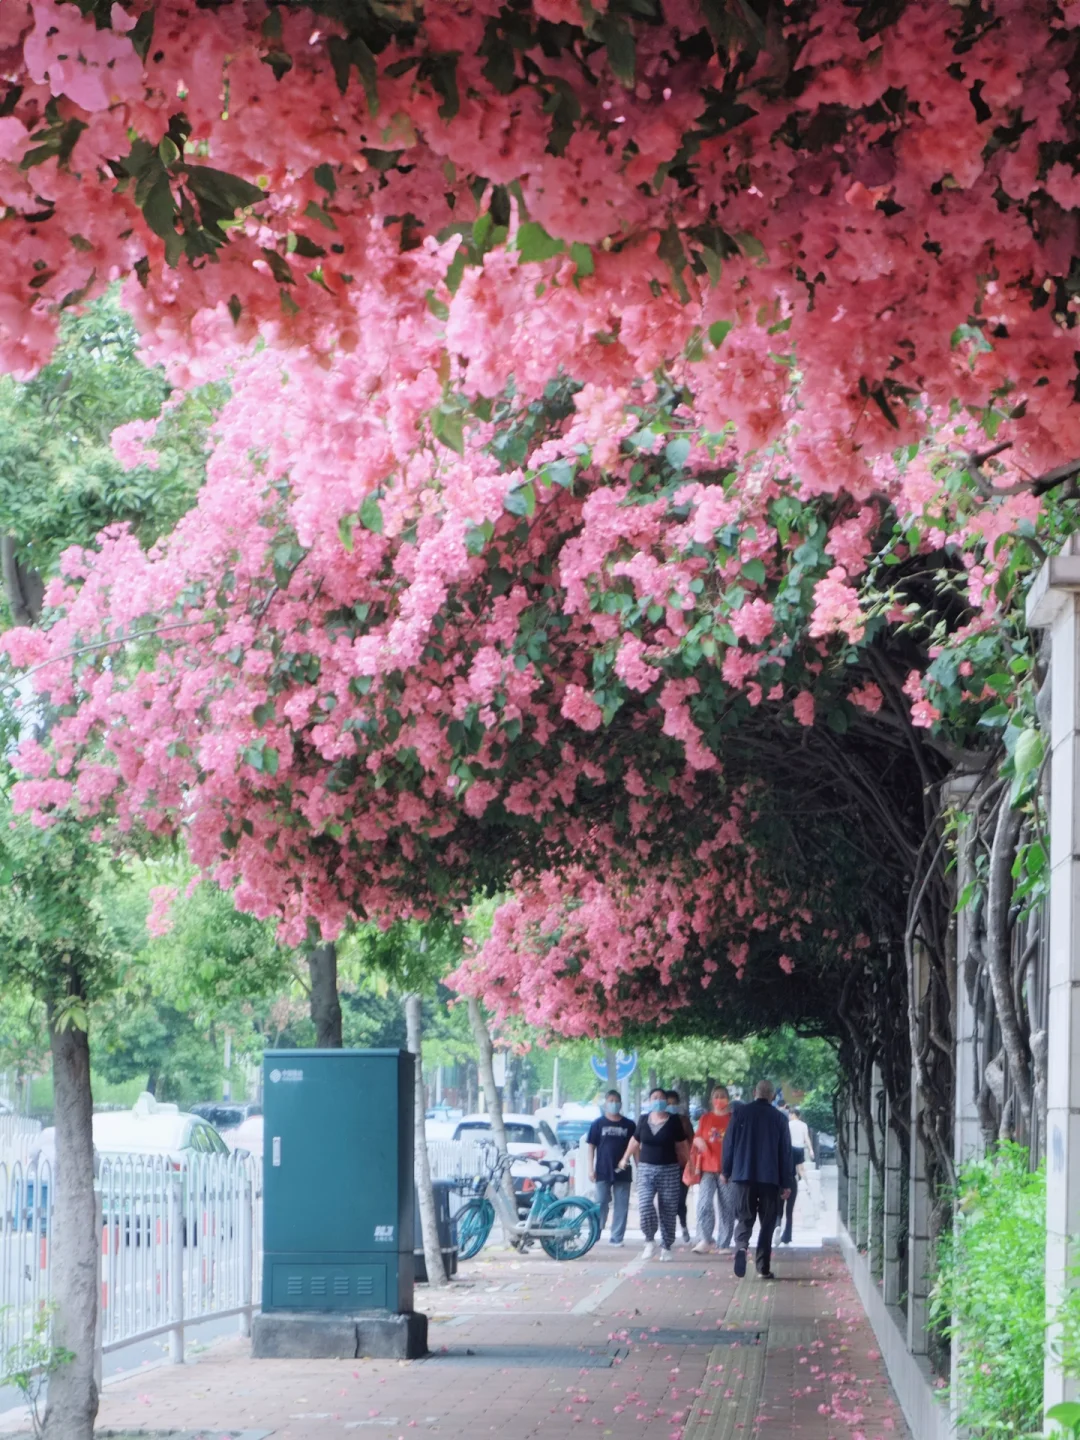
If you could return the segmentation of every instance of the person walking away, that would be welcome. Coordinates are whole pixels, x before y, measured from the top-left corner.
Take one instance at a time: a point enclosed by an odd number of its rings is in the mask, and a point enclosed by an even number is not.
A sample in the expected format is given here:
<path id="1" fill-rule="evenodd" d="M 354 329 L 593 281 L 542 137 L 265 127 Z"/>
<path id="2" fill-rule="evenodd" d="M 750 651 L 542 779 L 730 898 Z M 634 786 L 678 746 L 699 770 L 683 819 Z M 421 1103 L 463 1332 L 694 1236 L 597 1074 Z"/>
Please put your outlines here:
<path id="1" fill-rule="evenodd" d="M 723 1182 L 734 1185 L 736 1214 L 734 1272 L 740 1278 L 746 1274 L 747 1253 L 755 1219 L 761 1222 L 755 1266 L 762 1279 L 772 1280 L 771 1255 L 779 1201 L 787 1199 L 794 1181 L 790 1133 L 786 1117 L 772 1105 L 775 1091 L 771 1081 L 761 1080 L 755 1088 L 754 1101 L 739 1107 L 733 1115 L 724 1140 L 722 1170 Z"/>
<path id="2" fill-rule="evenodd" d="M 714 1237 L 717 1251 L 731 1244 L 735 1218 L 734 1211 L 734 1196 L 731 1187 L 720 1183 L 723 1143 L 732 1115 L 729 1092 L 725 1086 L 717 1085 L 710 1094 L 710 1109 L 701 1115 L 692 1145 L 699 1155 L 702 1174 L 698 1189 L 697 1206 L 697 1242 L 693 1247 L 695 1253 L 707 1254 L 713 1249 Z"/>
<path id="3" fill-rule="evenodd" d="M 595 1186 L 594 1197 L 600 1208 L 600 1231 L 605 1228 L 610 1205 L 612 1212 L 612 1223 L 609 1243 L 614 1246 L 623 1245 L 627 1221 L 631 1184 L 630 1171 L 617 1168 L 635 1132 L 634 1122 L 621 1113 L 621 1098 L 618 1090 L 609 1090 L 605 1098 L 603 1115 L 592 1122 L 586 1138 L 589 1155 L 589 1177 Z"/>
<path id="4" fill-rule="evenodd" d="M 681 1118 L 684 1130 L 684 1138 L 690 1143 L 694 1137 L 694 1129 L 682 1104 L 679 1092 L 675 1090 L 665 1091 L 669 1112 Z M 691 1241 L 688 1225 L 688 1212 L 687 1207 L 689 1187 L 680 1175 L 680 1188 L 677 1218 L 680 1226 L 683 1243 L 689 1245 Z"/>
<path id="5" fill-rule="evenodd" d="M 813 1160 L 813 1150 L 808 1128 L 796 1108 L 792 1107 L 787 1112 L 789 1131 L 791 1140 L 794 1171 L 791 1192 L 782 1208 L 783 1229 L 780 1244 L 792 1244 L 793 1213 L 801 1182 L 805 1183 L 805 1162 L 807 1155 Z"/>
<path id="6" fill-rule="evenodd" d="M 690 1150 L 681 1116 L 669 1113 L 666 1092 L 658 1086 L 650 1092 L 648 1110 L 638 1121 L 635 1134 L 617 1168 L 624 1171 L 635 1156 L 638 1160 L 638 1188 L 639 1220 L 645 1239 L 643 1259 L 648 1260 L 654 1255 L 658 1220 L 661 1239 L 660 1261 L 671 1261 L 676 1232 L 676 1223 L 682 1168 Z"/>

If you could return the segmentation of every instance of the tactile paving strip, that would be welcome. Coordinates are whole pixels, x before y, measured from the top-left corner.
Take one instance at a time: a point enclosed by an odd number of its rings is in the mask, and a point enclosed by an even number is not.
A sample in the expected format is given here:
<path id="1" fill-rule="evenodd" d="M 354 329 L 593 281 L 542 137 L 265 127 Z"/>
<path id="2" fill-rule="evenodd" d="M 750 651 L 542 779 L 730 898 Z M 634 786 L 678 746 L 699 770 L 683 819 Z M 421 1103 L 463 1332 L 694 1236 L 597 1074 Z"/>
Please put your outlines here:
<path id="1" fill-rule="evenodd" d="M 729 1397 L 718 1387 L 706 1385 L 704 1394 L 696 1399 L 683 1433 L 683 1440 L 738 1440 L 751 1436 L 760 1397 L 766 1362 L 766 1348 L 761 1345 L 748 1347 L 740 1359 L 741 1370 L 732 1375 L 730 1346 L 716 1346 L 710 1354 L 708 1376 L 713 1367 L 723 1362 L 728 1368 L 726 1388 L 734 1391 Z"/>
<path id="2" fill-rule="evenodd" d="M 616 1359 L 624 1359 L 629 1352 L 626 1346 L 588 1347 L 582 1348 L 517 1344 L 489 1345 L 478 1344 L 465 1347 L 448 1349 L 430 1353 L 422 1363 L 442 1366 L 448 1363 L 459 1362 L 498 1367 L 600 1369 L 612 1368 Z"/>

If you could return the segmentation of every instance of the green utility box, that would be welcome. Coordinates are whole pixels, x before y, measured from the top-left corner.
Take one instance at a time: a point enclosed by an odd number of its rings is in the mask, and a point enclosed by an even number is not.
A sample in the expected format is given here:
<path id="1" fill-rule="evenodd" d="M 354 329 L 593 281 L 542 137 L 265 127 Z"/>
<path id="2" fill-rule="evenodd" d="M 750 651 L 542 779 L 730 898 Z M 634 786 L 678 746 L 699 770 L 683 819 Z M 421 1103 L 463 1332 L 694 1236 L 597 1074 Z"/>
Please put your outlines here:
<path id="1" fill-rule="evenodd" d="M 414 1268 L 414 1056 L 403 1050 L 267 1050 L 264 1062 L 264 1223 L 263 1314 L 302 1312 L 346 1315 L 374 1311 L 402 1314 L 413 1310 Z"/>

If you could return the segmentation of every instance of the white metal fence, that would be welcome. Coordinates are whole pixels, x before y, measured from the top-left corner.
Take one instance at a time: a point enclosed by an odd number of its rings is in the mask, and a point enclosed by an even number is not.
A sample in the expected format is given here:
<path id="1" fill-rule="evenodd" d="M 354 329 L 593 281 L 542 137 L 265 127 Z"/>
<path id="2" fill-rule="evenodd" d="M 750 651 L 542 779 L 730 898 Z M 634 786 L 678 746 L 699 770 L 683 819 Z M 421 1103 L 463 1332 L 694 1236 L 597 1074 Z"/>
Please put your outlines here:
<path id="1" fill-rule="evenodd" d="M 479 1141 L 429 1140 L 427 1144 L 432 1180 L 470 1178 L 480 1173 L 483 1167 L 483 1153 Z"/>
<path id="2" fill-rule="evenodd" d="M 255 1280 L 261 1248 L 259 1198 L 255 1169 L 248 1156 L 194 1153 L 179 1164 L 159 1156 L 113 1156 L 102 1159 L 99 1183 L 102 1214 L 101 1301 L 101 1343 L 103 1354 L 139 1339 L 169 1334 L 171 1359 L 182 1361 L 184 1323 L 216 1317 L 240 1316 L 246 1331 L 256 1302 Z"/>
<path id="3" fill-rule="evenodd" d="M 0 1162 L 11 1166 L 17 1161 L 27 1161 L 41 1131 L 40 1122 L 19 1115 L 5 1114 L 0 1116 Z"/>
<path id="4" fill-rule="evenodd" d="M 235 1315 L 246 1333 L 257 1304 L 261 1250 L 261 1195 L 257 1169 L 248 1156 L 193 1154 L 179 1163 L 163 1157 L 119 1155 L 101 1158 L 98 1184 L 101 1212 L 100 1347 L 103 1354 L 138 1340 L 168 1334 L 171 1360 L 183 1361 L 185 1325 Z M 45 1158 L 32 1165 L 0 1163 L 0 1194 L 4 1207 L 0 1231 L 0 1356 L 18 1351 L 31 1336 L 38 1318 L 47 1315 L 51 1293 L 51 1261 L 54 1189 L 52 1165 Z"/>
<path id="5" fill-rule="evenodd" d="M 47 1160 L 31 1167 L 16 1160 L 10 1164 L 0 1161 L 0 1196 L 3 1202 L 0 1233 L 0 1362 L 11 1353 L 21 1353 L 26 1342 L 32 1338 L 37 1317 L 47 1314 L 50 1294 L 51 1258 L 48 1236 L 52 1192 L 51 1167 Z"/>

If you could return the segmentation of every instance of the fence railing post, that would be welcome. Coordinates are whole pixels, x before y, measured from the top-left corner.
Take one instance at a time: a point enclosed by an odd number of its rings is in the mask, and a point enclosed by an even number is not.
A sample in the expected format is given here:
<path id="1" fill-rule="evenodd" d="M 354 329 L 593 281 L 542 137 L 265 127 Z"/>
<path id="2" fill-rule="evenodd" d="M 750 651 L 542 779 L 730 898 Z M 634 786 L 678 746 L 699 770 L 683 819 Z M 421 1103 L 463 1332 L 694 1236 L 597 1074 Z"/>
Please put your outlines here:
<path id="1" fill-rule="evenodd" d="M 247 1168 L 241 1182 L 242 1194 L 240 1225 L 241 1303 L 246 1307 L 240 1312 L 239 1329 L 241 1336 L 250 1337 L 252 1330 L 252 1319 L 254 1302 L 253 1289 L 254 1257 L 253 1253 L 255 1188 L 251 1171 Z"/>
<path id="2" fill-rule="evenodd" d="M 100 1395 L 103 1381 L 104 1281 L 105 1258 L 103 1253 L 104 1213 L 102 1192 L 99 1184 L 94 1187 L 95 1202 L 97 1249 L 99 1260 L 99 1277 L 94 1334 L 94 1385 Z"/>
<path id="3" fill-rule="evenodd" d="M 184 1214 L 183 1195 L 186 1173 L 182 1171 L 173 1175 L 169 1203 L 169 1250 L 170 1318 L 173 1323 L 169 1333 L 169 1357 L 172 1364 L 184 1364 Z"/>

